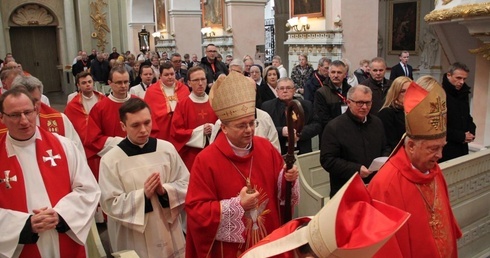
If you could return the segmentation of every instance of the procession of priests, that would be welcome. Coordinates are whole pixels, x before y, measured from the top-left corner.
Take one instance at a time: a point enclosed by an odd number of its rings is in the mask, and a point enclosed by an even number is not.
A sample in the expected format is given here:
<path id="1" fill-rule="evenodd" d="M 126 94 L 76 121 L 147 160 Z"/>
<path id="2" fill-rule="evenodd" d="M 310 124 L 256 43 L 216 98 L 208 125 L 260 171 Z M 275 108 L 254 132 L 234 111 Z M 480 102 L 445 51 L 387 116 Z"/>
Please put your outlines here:
<path id="1" fill-rule="evenodd" d="M 112 89 L 108 96 L 93 101 L 93 108 L 87 109 L 83 104 L 92 94 L 94 81 L 87 72 L 77 77 L 80 93 L 69 106 L 80 107 L 77 129 L 82 137 L 74 137 L 49 128 L 64 114 L 45 115 L 46 105 L 39 103 L 43 85 L 23 74 L 16 86 L 3 92 L 0 97 L 0 247 L 0 257 L 90 257 L 87 242 L 97 209 L 103 211 L 102 223 L 106 224 L 111 253 L 132 250 L 140 257 L 192 258 L 283 257 L 458 257 L 456 240 L 461 237 L 461 231 L 451 210 L 446 182 L 437 162 L 446 143 L 446 96 L 443 88 L 433 77 L 425 76 L 410 84 L 405 95 L 406 134 L 367 187 L 356 171 L 317 214 L 288 221 L 283 214 L 293 212 L 300 200 L 299 169 L 294 165 L 288 169 L 276 146 L 267 138 L 257 135 L 257 130 L 269 130 L 270 125 L 257 120 L 256 83 L 240 72 L 219 75 L 212 84 L 208 84 L 205 69 L 195 66 L 188 71 L 186 83 L 175 79 L 176 72 L 170 64 L 159 66 L 160 78 L 147 89 L 144 99 L 129 93 L 129 73 L 118 65 L 110 71 L 108 81 Z M 104 102 L 117 100 L 117 109 L 106 109 Z M 85 137 L 96 132 L 112 142 Z M 109 126 L 119 132 L 99 133 Z M 100 162 L 86 163 L 96 155 Z M 296 132 L 290 136 L 297 141 L 301 135 Z M 369 106 L 370 102 L 366 101 L 359 104 Z"/>

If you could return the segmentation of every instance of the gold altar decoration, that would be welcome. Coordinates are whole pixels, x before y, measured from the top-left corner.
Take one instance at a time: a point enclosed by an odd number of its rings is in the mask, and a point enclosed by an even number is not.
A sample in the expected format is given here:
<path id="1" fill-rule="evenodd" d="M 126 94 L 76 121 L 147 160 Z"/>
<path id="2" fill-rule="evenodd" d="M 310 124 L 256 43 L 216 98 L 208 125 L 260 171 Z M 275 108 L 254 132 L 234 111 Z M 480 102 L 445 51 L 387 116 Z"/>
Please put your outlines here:
<path id="1" fill-rule="evenodd" d="M 487 60 L 490 61 L 490 43 L 485 43 L 484 45 L 478 48 L 474 49 L 470 49 L 469 52 L 476 55 L 480 54 L 481 55 Z"/>
<path id="2" fill-rule="evenodd" d="M 106 43 L 108 43 L 106 39 L 106 33 L 111 31 L 110 30 L 107 24 L 106 17 L 107 12 L 103 12 L 103 8 L 109 4 L 103 0 L 97 0 L 90 3 L 90 15 L 92 22 L 94 26 L 95 32 L 92 33 L 92 37 L 94 37 L 98 39 L 97 46 L 100 52 L 104 52 Z"/>
<path id="3" fill-rule="evenodd" d="M 485 16 L 490 15 L 490 3 L 488 2 L 486 3 L 472 4 L 456 6 L 457 7 L 447 9 L 439 10 L 435 10 L 426 15 L 424 18 L 425 22 L 429 22 L 444 21 L 459 18 L 463 18 Z"/>

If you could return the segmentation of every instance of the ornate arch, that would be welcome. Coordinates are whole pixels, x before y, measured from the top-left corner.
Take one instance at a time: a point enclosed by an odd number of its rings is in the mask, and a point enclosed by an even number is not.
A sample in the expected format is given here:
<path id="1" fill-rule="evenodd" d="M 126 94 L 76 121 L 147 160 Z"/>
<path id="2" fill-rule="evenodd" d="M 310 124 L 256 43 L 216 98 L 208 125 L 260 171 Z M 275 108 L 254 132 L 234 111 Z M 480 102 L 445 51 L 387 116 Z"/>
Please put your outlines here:
<path id="1" fill-rule="evenodd" d="M 43 6 L 36 4 L 25 4 L 27 5 L 19 6 L 11 15 L 10 20 L 11 26 L 57 26 L 57 21 L 54 14 Z"/>

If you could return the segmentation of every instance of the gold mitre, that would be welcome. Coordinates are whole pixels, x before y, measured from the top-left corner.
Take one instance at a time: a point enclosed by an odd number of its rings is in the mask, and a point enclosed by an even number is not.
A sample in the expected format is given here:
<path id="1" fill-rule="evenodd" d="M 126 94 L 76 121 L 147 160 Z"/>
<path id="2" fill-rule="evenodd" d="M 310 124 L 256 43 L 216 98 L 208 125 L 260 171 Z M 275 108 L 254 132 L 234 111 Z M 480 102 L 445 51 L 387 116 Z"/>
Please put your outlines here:
<path id="1" fill-rule="evenodd" d="M 255 114 L 255 101 L 256 95 L 254 82 L 240 73 L 232 71 L 228 76 L 220 76 L 213 85 L 210 92 L 209 97 L 210 102 L 213 109 L 216 114 L 221 121 L 226 122 L 235 120 Z"/>
<path id="2" fill-rule="evenodd" d="M 413 139 L 437 139 L 446 136 L 447 113 L 446 100 L 446 95 L 442 87 L 438 83 L 433 85 L 433 88 L 429 91 L 423 88 L 416 83 L 412 82 L 406 92 L 404 100 L 405 119 L 406 131 L 407 136 Z"/>

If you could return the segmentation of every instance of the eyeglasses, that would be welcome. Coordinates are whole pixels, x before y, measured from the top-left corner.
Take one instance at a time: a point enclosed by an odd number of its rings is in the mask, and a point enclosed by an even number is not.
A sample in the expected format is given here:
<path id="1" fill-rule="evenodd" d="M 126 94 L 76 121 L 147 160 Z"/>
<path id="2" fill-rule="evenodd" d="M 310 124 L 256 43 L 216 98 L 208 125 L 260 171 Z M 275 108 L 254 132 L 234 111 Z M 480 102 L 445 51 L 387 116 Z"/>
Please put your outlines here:
<path id="1" fill-rule="evenodd" d="M 126 81 L 119 81 L 111 82 L 119 86 L 125 85 L 129 85 L 130 81 L 128 80 Z"/>
<path id="2" fill-rule="evenodd" d="M 34 108 L 34 109 L 21 112 L 17 112 L 9 114 L 2 112 L 1 113 L 9 118 L 13 120 L 20 120 L 22 117 L 23 114 L 26 118 L 29 118 L 36 114 L 36 108 Z"/>
<path id="3" fill-rule="evenodd" d="M 250 127 L 252 129 L 253 129 L 259 126 L 259 121 L 255 120 L 249 123 L 242 123 L 237 125 L 231 126 L 238 130 L 243 131 L 244 131 Z"/>
<path id="4" fill-rule="evenodd" d="M 291 86 L 284 86 L 282 87 L 278 87 L 277 90 L 282 91 L 287 91 L 292 90 L 295 88 Z"/>
<path id="5" fill-rule="evenodd" d="M 357 107 L 363 107 L 365 104 L 368 108 L 369 107 L 372 105 L 372 101 L 355 101 L 351 99 L 348 99 L 352 102 L 355 103 Z"/>
<path id="6" fill-rule="evenodd" d="M 196 82 L 194 83 L 201 82 L 205 82 L 208 80 L 205 78 L 198 78 L 200 79 L 196 79 L 188 80 L 191 82 Z"/>

